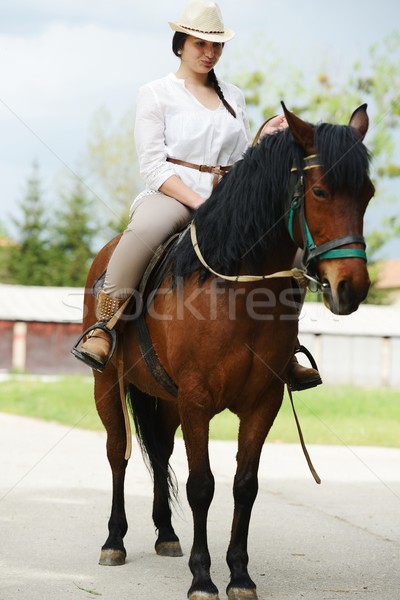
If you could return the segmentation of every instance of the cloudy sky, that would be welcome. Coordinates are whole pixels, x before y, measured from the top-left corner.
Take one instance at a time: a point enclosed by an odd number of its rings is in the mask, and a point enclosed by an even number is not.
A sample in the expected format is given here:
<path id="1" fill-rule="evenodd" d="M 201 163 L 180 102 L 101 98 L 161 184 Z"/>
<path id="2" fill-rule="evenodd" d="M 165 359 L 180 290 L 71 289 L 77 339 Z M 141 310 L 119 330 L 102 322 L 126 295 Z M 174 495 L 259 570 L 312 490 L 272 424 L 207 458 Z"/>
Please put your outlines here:
<path id="1" fill-rule="evenodd" d="M 184 2 L 178 0 L 1 0 L 0 12 L 0 222 L 9 226 L 10 215 L 16 214 L 33 161 L 38 161 L 45 188 L 50 191 L 61 169 L 74 171 L 86 147 L 89 126 L 97 109 L 105 107 L 117 122 L 134 106 L 139 85 L 176 69 L 177 63 L 170 49 L 171 31 L 166 22 L 179 18 Z M 237 36 L 226 47 L 222 60 L 232 68 L 232 63 L 239 55 L 244 59 L 256 36 L 263 35 L 282 58 L 282 70 L 286 64 L 301 67 L 305 74 L 312 72 L 325 60 L 339 77 L 358 58 L 364 58 L 372 43 L 380 42 L 400 25 L 400 5 L 398 0 L 369 1 L 357 0 L 219 0 L 226 25 L 237 31 Z"/>

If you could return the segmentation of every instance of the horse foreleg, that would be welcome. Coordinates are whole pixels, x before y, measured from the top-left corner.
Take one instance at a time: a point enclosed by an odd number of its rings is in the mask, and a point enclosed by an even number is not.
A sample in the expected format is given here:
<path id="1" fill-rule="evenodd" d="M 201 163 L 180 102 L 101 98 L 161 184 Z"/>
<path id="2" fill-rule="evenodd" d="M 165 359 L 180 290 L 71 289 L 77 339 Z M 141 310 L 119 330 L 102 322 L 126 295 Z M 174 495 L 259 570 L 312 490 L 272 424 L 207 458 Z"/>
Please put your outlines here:
<path id="1" fill-rule="evenodd" d="M 227 552 L 227 562 L 230 569 L 231 576 L 227 591 L 229 600 L 257 600 L 256 585 L 250 577 L 248 571 L 248 554 L 247 550 L 248 534 L 252 508 L 258 492 L 258 470 L 261 453 L 264 442 L 282 402 L 282 394 L 276 393 L 273 402 L 268 396 L 268 405 L 260 407 L 258 411 L 248 414 L 240 419 L 239 440 L 237 459 L 237 470 L 235 476 L 233 489 L 234 501 L 234 512 L 230 543 Z"/>
<path id="2" fill-rule="evenodd" d="M 208 548 L 207 535 L 207 522 L 208 512 L 214 493 L 214 478 L 210 468 L 208 448 L 208 439 L 209 417 L 201 407 L 202 405 L 190 402 L 190 408 L 186 405 L 181 416 L 181 424 L 187 453 L 189 472 L 186 489 L 188 501 L 192 511 L 194 528 L 193 541 L 189 562 L 189 566 L 193 576 L 192 584 L 188 592 L 188 600 L 218 600 L 218 590 L 212 581 L 210 575 L 211 560 Z"/>
<path id="3" fill-rule="evenodd" d="M 109 535 L 101 550 L 99 565 L 114 566 L 125 564 L 126 552 L 123 541 L 128 528 L 125 511 L 124 492 L 124 487 L 126 467 L 128 462 L 125 458 L 126 440 L 125 426 L 118 386 L 117 378 L 95 374 L 95 397 L 97 410 L 107 432 L 107 455 L 112 472 L 112 485 L 113 485 L 111 514 L 108 524 Z"/>

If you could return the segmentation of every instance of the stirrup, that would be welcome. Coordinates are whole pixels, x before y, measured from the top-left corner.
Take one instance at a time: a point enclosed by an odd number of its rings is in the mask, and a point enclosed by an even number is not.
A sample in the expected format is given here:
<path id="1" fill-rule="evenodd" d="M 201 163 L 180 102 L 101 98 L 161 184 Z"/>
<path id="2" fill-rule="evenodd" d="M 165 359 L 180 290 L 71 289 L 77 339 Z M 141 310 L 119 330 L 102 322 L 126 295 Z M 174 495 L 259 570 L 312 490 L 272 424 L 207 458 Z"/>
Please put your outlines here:
<path id="1" fill-rule="evenodd" d="M 322 380 L 320 376 L 317 380 L 317 378 L 313 381 L 309 381 L 303 384 L 294 382 L 289 380 L 287 383 L 287 385 L 290 391 L 301 391 L 315 387 L 322 384 Z M 299 345 L 299 346 L 295 348 L 294 355 L 301 353 L 305 354 L 309 361 L 312 367 L 319 375 L 319 371 L 315 360 L 310 351 L 303 345 Z"/>
<path id="2" fill-rule="evenodd" d="M 107 328 L 107 322 L 100 322 L 91 326 L 82 333 L 73 347 L 70 352 L 77 358 L 93 369 L 98 371 L 102 373 L 110 361 L 112 357 L 116 347 L 117 339 L 117 334 L 114 328 L 111 330 Z M 78 347 L 86 335 L 96 329 L 100 329 L 106 332 L 111 338 L 111 349 L 108 357 L 105 363 L 101 363 L 79 350 Z"/>

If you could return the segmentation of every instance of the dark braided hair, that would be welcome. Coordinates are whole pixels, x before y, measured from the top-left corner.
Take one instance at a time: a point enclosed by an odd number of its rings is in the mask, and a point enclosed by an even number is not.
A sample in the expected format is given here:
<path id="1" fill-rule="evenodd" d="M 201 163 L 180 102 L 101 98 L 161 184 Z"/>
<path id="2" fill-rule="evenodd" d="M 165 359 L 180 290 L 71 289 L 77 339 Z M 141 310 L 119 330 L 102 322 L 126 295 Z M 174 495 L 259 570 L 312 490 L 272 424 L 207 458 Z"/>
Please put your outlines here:
<path id="1" fill-rule="evenodd" d="M 216 76 L 214 69 L 212 69 L 208 74 L 208 81 L 212 86 L 225 107 L 232 116 L 236 119 L 236 114 L 234 110 L 226 100 L 221 89 Z M 187 36 L 188 35 L 182 32 L 175 32 L 172 42 L 172 49 L 174 54 L 178 57 L 180 57 Z M 224 45 L 222 42 L 222 48 Z"/>

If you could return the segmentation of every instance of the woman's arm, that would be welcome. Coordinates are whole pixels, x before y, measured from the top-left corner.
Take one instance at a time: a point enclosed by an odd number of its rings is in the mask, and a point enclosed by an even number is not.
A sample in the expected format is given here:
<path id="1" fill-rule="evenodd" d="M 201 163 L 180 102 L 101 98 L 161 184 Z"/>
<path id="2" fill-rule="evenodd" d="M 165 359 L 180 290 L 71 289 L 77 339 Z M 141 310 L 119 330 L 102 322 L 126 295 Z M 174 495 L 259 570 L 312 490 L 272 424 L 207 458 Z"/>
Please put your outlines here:
<path id="1" fill-rule="evenodd" d="M 163 183 L 170 177 L 175 174 L 173 167 L 166 161 L 165 132 L 165 119 L 163 106 L 150 85 L 146 85 L 140 89 L 137 102 L 134 136 L 140 171 L 141 176 L 149 188 L 157 191 Z"/>
<path id="2" fill-rule="evenodd" d="M 135 140 L 141 175 L 146 182 L 149 188 L 158 190 L 166 195 L 174 198 L 195 211 L 203 203 L 205 199 L 188 187 L 175 173 L 173 167 L 166 161 L 167 155 L 165 145 L 165 118 L 162 104 L 150 86 L 144 86 L 140 91 L 137 104 L 135 128 Z"/>
<path id="3" fill-rule="evenodd" d="M 159 191 L 174 198 L 190 208 L 190 209 L 195 210 L 206 200 L 200 196 L 186 185 L 182 181 L 176 174 L 170 177 L 159 187 Z"/>

